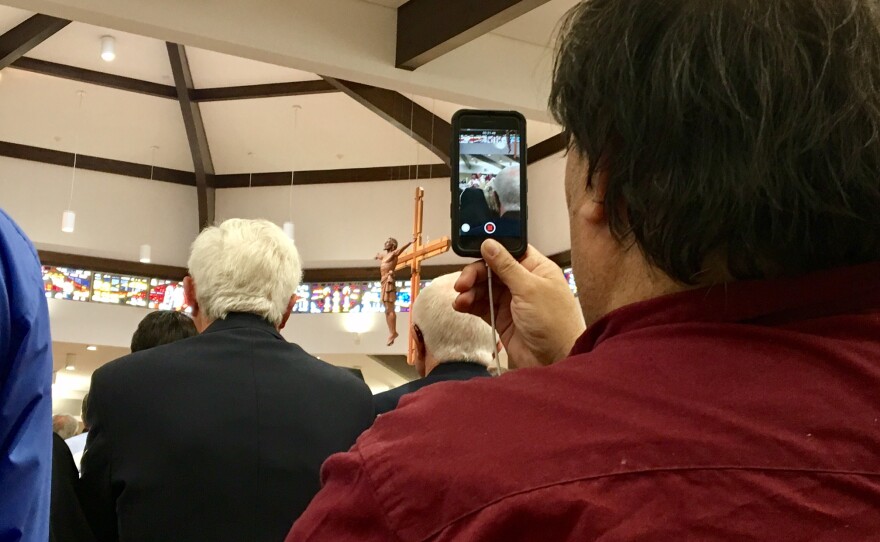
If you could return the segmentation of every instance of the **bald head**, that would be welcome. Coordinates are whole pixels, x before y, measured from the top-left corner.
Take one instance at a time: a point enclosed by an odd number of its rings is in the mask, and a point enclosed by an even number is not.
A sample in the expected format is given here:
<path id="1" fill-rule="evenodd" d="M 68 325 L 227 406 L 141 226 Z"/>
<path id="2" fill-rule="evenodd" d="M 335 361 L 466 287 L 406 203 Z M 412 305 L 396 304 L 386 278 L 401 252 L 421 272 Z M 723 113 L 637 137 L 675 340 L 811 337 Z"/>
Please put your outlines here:
<path id="1" fill-rule="evenodd" d="M 498 198 L 499 206 L 499 211 L 502 216 L 508 211 L 520 211 L 520 166 L 516 165 L 502 169 L 493 181 L 494 191 Z"/>

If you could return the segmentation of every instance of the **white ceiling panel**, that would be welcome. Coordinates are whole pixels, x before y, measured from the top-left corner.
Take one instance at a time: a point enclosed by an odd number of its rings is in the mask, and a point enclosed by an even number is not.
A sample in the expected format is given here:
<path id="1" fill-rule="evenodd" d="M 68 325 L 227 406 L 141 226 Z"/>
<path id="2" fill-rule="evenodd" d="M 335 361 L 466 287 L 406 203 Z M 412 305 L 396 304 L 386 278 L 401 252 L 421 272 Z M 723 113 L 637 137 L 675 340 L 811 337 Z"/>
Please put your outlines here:
<path id="1" fill-rule="evenodd" d="M 33 13 L 15 8 L 0 5 L 0 35 L 13 28 L 33 15 Z"/>
<path id="2" fill-rule="evenodd" d="M 310 73 L 197 48 L 187 46 L 186 51 L 193 77 L 195 88 L 206 88 L 303 81 L 320 79 L 317 75 Z"/>
<path id="3" fill-rule="evenodd" d="M 551 0 L 551 1 L 496 29 L 493 33 L 506 37 L 523 41 L 542 47 L 553 47 L 557 27 L 563 17 L 568 10 L 580 2 L 578 0 Z"/>
<path id="4" fill-rule="evenodd" d="M 411 164 L 417 161 L 421 164 L 440 163 L 440 159 L 395 127 L 342 93 L 202 103 L 201 109 L 215 166 L 216 173 L 238 173 L 250 171 L 278 171 L 372 167 Z M 300 104 L 295 153 L 293 130 L 293 107 Z"/>
<path id="5" fill-rule="evenodd" d="M 461 109 L 470 109 L 470 107 L 425 97 L 420 96 L 416 96 L 412 99 L 420 105 L 429 111 L 433 111 L 438 117 L 450 122 L 454 113 Z M 527 145 L 533 145 L 540 142 L 561 132 L 561 128 L 554 124 L 536 121 L 527 119 Z"/>
<path id="6" fill-rule="evenodd" d="M 75 22 L 69 25 L 30 51 L 26 56 L 48 61 L 164 84 L 173 85 L 173 80 L 165 42 L 155 39 Z M 101 57 L 101 37 L 107 35 L 114 37 L 116 57 L 112 62 L 106 62 Z"/>
<path id="7" fill-rule="evenodd" d="M 192 162 L 178 101 L 153 97 L 7 68 L 0 86 L 0 140 L 47 148 L 145 164 L 151 162 L 151 146 L 156 145 L 160 147 L 156 154 L 155 165 L 192 171 Z M 85 91 L 81 115 L 77 112 L 79 99 L 76 92 L 81 89 Z M 73 141 L 78 130 L 79 134 L 78 145 Z"/>

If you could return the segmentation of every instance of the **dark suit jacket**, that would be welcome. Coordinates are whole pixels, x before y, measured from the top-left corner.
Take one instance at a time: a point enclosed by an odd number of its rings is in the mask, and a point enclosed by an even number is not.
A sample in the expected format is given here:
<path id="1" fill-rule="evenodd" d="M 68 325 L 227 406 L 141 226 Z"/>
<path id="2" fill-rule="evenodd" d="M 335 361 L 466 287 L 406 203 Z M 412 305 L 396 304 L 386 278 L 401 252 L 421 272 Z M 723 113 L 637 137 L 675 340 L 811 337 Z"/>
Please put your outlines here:
<path id="1" fill-rule="evenodd" d="M 231 314 L 224 320 L 214 322 L 202 335 L 136 353 L 107 364 L 94 373 L 90 392 L 89 419 L 90 430 L 82 465 L 83 506 L 99 540 L 150 541 L 280 541 L 320 488 L 319 468 L 330 454 L 348 450 L 362 431 L 370 426 L 374 418 L 369 387 L 350 373 L 312 357 L 295 344 L 288 343 L 269 323 L 251 314 Z"/>
<path id="2" fill-rule="evenodd" d="M 495 221 L 496 227 L 496 231 L 493 237 L 519 237 L 521 234 L 521 211 L 509 211 Z"/>
<path id="3" fill-rule="evenodd" d="M 471 362 L 446 362 L 435 367 L 427 376 L 390 390 L 377 394 L 373 396 L 374 409 L 377 415 L 389 412 L 396 408 L 400 399 L 405 395 L 419 390 L 434 383 L 456 380 L 460 381 L 478 377 L 486 377 L 490 376 L 486 367 L 482 364 Z"/>
<path id="4" fill-rule="evenodd" d="M 52 456 L 52 474 L 49 541 L 54 542 L 94 542 L 94 537 L 83 513 L 77 492 L 79 481 L 79 474 L 69 447 L 59 435 L 53 433 Z"/>

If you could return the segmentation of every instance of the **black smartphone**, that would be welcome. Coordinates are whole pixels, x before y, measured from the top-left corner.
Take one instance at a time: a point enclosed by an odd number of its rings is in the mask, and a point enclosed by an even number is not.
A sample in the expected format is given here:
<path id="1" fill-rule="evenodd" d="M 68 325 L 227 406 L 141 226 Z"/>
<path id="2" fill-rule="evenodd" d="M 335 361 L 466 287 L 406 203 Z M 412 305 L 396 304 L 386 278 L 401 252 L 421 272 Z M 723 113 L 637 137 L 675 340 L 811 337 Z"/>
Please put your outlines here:
<path id="1" fill-rule="evenodd" d="M 480 248 L 483 241 L 489 238 L 497 240 L 515 257 L 523 256 L 527 247 L 527 221 L 526 120 L 520 113 L 513 111 L 459 110 L 452 118 L 453 142 L 451 152 L 452 228 L 452 246 L 455 253 L 464 257 L 481 257 Z"/>

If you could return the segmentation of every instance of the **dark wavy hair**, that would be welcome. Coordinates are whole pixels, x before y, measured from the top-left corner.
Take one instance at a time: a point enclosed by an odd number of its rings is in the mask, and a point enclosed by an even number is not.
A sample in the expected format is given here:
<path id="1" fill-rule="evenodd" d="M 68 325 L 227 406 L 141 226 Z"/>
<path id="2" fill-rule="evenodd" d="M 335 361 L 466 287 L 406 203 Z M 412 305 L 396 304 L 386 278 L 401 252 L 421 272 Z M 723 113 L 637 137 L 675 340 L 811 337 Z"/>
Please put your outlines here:
<path id="1" fill-rule="evenodd" d="M 163 310 L 150 313 L 140 322 L 137 329 L 133 335 L 131 343 L 131 351 L 135 352 L 174 342 L 194 336 L 198 334 L 196 327 L 190 317 L 180 312 L 168 310 Z"/>
<path id="2" fill-rule="evenodd" d="M 877 0 L 585 0 L 571 10 L 563 22 L 555 61 L 550 108 L 570 136 L 570 149 L 589 161 L 588 186 L 599 169 L 608 180 L 605 207 L 612 231 L 619 240 L 634 241 L 653 264 L 681 283 L 696 284 L 709 259 L 726 262 L 728 272 L 739 280 L 804 274 L 815 270 L 880 261 L 880 31 Z"/>

